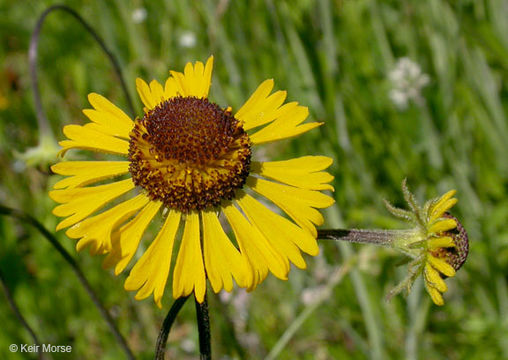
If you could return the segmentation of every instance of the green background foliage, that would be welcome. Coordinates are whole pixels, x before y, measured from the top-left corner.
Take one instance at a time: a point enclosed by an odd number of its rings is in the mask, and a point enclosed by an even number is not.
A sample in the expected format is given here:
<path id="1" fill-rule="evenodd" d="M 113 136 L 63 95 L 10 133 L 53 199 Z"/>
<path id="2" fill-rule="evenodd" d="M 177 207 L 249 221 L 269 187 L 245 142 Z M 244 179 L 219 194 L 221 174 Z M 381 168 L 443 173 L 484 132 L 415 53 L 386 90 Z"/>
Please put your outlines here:
<path id="1" fill-rule="evenodd" d="M 398 266 L 402 256 L 381 248 L 323 242 L 321 256 L 308 259 L 308 271 L 293 269 L 287 283 L 270 277 L 250 295 L 235 290 L 231 299 L 210 295 L 213 352 L 217 359 L 243 358 L 260 359 L 271 353 L 277 359 L 389 358 L 476 359 L 508 359 L 508 160 L 508 73 L 508 4 L 502 0 L 372 0 L 140 1 L 64 1 L 92 24 L 119 59 L 139 116 L 143 109 L 135 93 L 135 78 L 166 80 L 168 69 L 181 70 L 187 61 L 204 60 L 213 53 L 215 60 L 211 98 L 219 104 L 237 109 L 263 79 L 274 78 L 278 89 L 288 90 L 288 98 L 309 107 L 312 119 L 325 125 L 296 139 L 268 146 L 257 155 L 271 159 L 283 159 L 310 154 L 324 154 L 334 158 L 333 168 L 336 205 L 326 211 L 326 227 L 401 228 L 407 226 L 388 215 L 381 199 L 403 206 L 400 184 L 405 177 L 420 201 L 453 188 L 458 190 L 459 204 L 452 210 L 469 232 L 472 252 L 455 279 L 449 279 L 444 308 L 433 306 L 419 281 L 409 297 L 398 296 L 388 303 L 383 296 L 405 275 L 406 267 Z M 4 217 L 0 219 L 0 267 L 21 310 L 44 343 L 73 346 L 72 359 L 116 359 L 125 357 L 70 268 L 42 236 L 22 223 Z M 46 195 L 57 177 L 49 176 L 48 163 L 55 162 L 54 153 L 41 151 L 29 161 L 21 155 L 40 142 L 28 72 L 27 48 L 37 17 L 54 1 L 0 1 L 0 203 L 31 214 L 53 230 L 58 220 L 50 213 L 54 204 Z M 61 141 L 63 124 L 83 124 L 88 92 L 99 92 L 127 111 L 127 104 L 113 70 L 98 46 L 76 21 L 63 13 L 52 13 L 45 24 L 40 42 L 39 63 L 42 98 L 54 138 Z M 100 267 L 102 259 L 74 251 L 74 242 L 59 231 L 58 239 L 75 257 L 139 359 L 152 359 L 158 330 L 171 302 L 169 285 L 160 311 L 150 298 L 140 302 L 123 289 L 124 273 L 118 277 Z M 390 100 L 388 75 L 400 57 L 410 57 L 431 79 L 422 92 L 423 102 L 401 111 Z M 197 358 L 197 335 L 193 306 L 190 300 L 183 309 L 168 340 L 170 359 Z M 32 343 L 28 334 L 20 325 L 1 294 L 0 299 L 0 358 L 31 358 L 7 351 L 10 343 Z M 136 8 L 146 8 L 146 19 L 136 24 L 132 15 Z M 303 295 L 325 289 L 317 303 L 306 302 Z M 196 38 L 192 47 L 181 40 L 191 32 Z M 55 359 L 65 359 L 69 356 L 53 354 Z"/>

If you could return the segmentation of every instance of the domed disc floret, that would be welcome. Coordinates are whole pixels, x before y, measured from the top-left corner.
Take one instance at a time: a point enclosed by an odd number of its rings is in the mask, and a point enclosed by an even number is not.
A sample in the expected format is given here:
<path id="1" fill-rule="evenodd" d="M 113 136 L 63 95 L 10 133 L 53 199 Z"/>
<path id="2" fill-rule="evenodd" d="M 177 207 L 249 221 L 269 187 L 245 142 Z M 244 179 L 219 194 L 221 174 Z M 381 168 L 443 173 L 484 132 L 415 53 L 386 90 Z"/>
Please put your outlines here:
<path id="1" fill-rule="evenodd" d="M 187 97 L 175 97 L 165 101 L 146 113 L 142 119 L 136 119 L 134 127 L 130 134 L 129 159 L 131 163 L 129 169 L 135 184 L 143 188 L 152 200 L 160 200 L 167 207 L 185 212 L 209 208 L 219 205 L 222 200 L 233 198 L 236 190 L 243 187 L 248 176 L 251 153 L 249 137 L 242 127 L 240 122 L 228 111 L 209 101 L 205 98 Z"/>

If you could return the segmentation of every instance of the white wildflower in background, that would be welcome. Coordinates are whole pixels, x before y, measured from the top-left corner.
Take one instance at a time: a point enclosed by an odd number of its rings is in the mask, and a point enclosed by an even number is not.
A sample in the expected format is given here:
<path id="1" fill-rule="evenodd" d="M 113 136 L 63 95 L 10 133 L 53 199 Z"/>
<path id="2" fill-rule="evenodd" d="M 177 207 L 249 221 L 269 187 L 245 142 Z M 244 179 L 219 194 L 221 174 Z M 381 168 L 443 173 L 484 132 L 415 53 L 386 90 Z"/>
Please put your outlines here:
<path id="1" fill-rule="evenodd" d="M 134 9 L 131 16 L 132 17 L 132 21 L 136 24 L 139 24 L 145 21 L 147 17 L 147 10 L 144 8 L 142 7 Z"/>
<path id="2" fill-rule="evenodd" d="M 330 290 L 324 285 L 320 285 L 313 287 L 304 289 L 301 293 L 301 301 L 304 305 L 309 306 L 313 304 L 321 301 L 323 297 L 325 297 L 329 296 Z"/>
<path id="3" fill-rule="evenodd" d="M 194 341 L 190 339 L 186 338 L 188 339 L 183 339 L 180 344 L 181 349 L 188 353 L 193 353 L 196 349 L 196 345 Z"/>
<path id="4" fill-rule="evenodd" d="M 186 48 L 191 48 L 195 47 L 196 43 L 196 36 L 194 32 L 190 31 L 183 31 L 180 36 L 179 39 L 179 43 L 181 47 Z"/>
<path id="5" fill-rule="evenodd" d="M 403 57 L 398 60 L 393 70 L 389 74 L 389 78 L 392 88 L 390 91 L 389 96 L 394 105 L 400 109 L 406 109 L 410 101 L 412 101 L 418 105 L 423 104 L 423 99 L 421 95 L 421 91 L 429 82 L 429 76 L 423 72 L 418 64 L 412 61 L 408 57 Z"/>
<path id="6" fill-rule="evenodd" d="M 331 274 L 333 270 L 333 266 L 331 266 L 327 263 L 326 259 L 323 254 L 326 253 L 321 245 L 319 254 L 315 258 L 314 265 L 312 271 L 313 278 L 318 284 L 317 286 L 311 287 L 306 288 L 301 292 L 300 299 L 303 304 L 307 306 L 311 305 L 322 300 L 323 297 L 328 297 L 330 291 L 324 283 L 328 281 Z"/>

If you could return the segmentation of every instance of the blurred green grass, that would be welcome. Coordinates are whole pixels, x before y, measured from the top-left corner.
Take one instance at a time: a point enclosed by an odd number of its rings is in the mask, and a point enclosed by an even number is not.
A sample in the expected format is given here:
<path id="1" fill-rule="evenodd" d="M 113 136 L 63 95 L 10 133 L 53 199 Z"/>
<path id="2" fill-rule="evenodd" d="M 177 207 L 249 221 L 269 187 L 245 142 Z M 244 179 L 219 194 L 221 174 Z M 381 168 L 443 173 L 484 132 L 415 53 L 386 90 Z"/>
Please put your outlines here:
<path id="1" fill-rule="evenodd" d="M 302 303 L 301 292 L 327 282 L 333 270 L 352 258 L 353 269 L 303 323 L 276 358 L 285 359 L 379 358 L 492 359 L 508 358 L 508 158 L 508 21 L 508 7 L 505 1 L 330 0 L 202 1 L 81 1 L 62 1 L 76 10 L 98 31 L 120 61 L 139 116 L 143 109 L 135 95 L 134 78 L 165 80 L 168 69 L 182 69 L 186 61 L 205 60 L 212 53 L 216 58 L 211 96 L 217 103 L 237 109 L 262 80 L 274 77 L 277 88 L 288 90 L 288 97 L 309 107 L 313 119 L 326 123 L 318 130 L 267 149 L 266 156 L 275 160 L 310 154 L 325 154 L 334 158 L 336 207 L 327 211 L 327 226 L 398 228 L 404 225 L 389 217 L 382 204 L 383 197 L 402 205 L 400 183 L 404 177 L 421 200 L 457 188 L 459 203 L 454 211 L 471 235 L 471 256 L 455 279 L 450 279 L 444 308 L 433 307 L 419 285 L 408 299 L 399 296 L 387 304 L 383 296 L 403 276 L 405 269 L 394 266 L 400 257 L 383 249 L 323 243 L 321 260 L 308 258 L 309 271 L 293 270 L 288 283 L 269 278 L 246 301 L 235 291 L 237 303 L 222 303 L 217 296 L 211 298 L 213 352 L 219 358 L 264 358 L 300 313 L 310 306 Z M 85 359 L 115 359 L 124 357 L 102 319 L 62 258 L 35 231 L 7 218 L 0 218 L 0 266 L 24 315 L 45 343 L 73 345 L 73 357 Z M 38 144 L 38 132 L 28 74 L 27 48 L 37 17 L 52 1 L 1 1 L 0 8 L 0 203 L 29 212 L 52 230 L 56 223 L 47 193 L 55 179 L 48 178 L 47 166 L 29 167 L 15 155 Z M 56 139 L 62 139 L 61 125 L 85 122 L 80 110 L 88 106 L 86 96 L 90 92 L 102 93 L 125 110 L 129 109 L 109 63 L 88 34 L 69 15 L 53 13 L 44 26 L 39 55 L 40 80 L 44 106 Z M 171 299 L 167 290 L 162 312 L 149 299 L 138 303 L 122 286 L 125 275 L 118 277 L 101 269 L 101 259 L 74 252 L 74 241 L 59 233 L 60 242 L 75 256 L 139 358 L 152 358 L 157 332 Z M 400 57 L 411 57 L 431 79 L 423 90 L 424 104 L 399 111 L 390 101 L 388 75 Z M 186 304 L 170 337 L 170 358 L 195 358 L 197 339 L 193 306 Z M 0 358 L 19 358 L 7 351 L 10 343 L 30 343 L 30 339 L 4 301 L 0 301 Z M 147 19 L 137 24 L 133 19 L 133 11 L 144 7 Z M 238 351 L 230 335 L 234 328 L 244 351 Z M 182 39 L 191 32 L 196 42 L 190 47 Z"/>

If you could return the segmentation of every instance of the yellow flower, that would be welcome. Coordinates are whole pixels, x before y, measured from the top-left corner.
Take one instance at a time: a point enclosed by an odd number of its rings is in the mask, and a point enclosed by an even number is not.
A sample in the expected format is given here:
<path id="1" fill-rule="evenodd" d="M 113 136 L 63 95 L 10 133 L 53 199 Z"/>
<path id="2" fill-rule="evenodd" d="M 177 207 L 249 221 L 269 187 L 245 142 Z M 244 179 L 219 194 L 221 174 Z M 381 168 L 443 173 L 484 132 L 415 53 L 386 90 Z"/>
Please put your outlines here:
<path id="1" fill-rule="evenodd" d="M 427 201 L 423 207 L 418 206 L 413 195 L 409 191 L 404 180 L 403 185 L 403 191 L 411 211 L 396 208 L 386 202 L 388 210 L 397 216 L 406 219 L 415 225 L 415 229 L 406 232 L 394 239 L 391 245 L 415 259 L 409 264 L 409 275 L 390 293 L 390 297 L 405 288 L 409 290 L 415 279 L 423 272 L 424 284 L 435 305 L 444 305 L 442 294 L 448 290 L 444 278 L 455 276 L 456 272 L 463 264 L 467 257 L 469 248 L 467 233 L 458 220 L 447 212 L 457 203 L 457 199 L 453 197 L 457 191 L 451 190 L 438 198 Z"/>
<path id="2" fill-rule="evenodd" d="M 83 112 L 92 121 L 82 126 L 69 124 L 62 129 L 68 139 L 60 142 L 62 155 L 71 149 L 84 149 L 122 156 L 128 159 L 121 161 L 65 161 L 52 166 L 53 172 L 68 176 L 56 183 L 49 196 L 59 204 L 52 213 L 63 218 L 56 230 L 71 227 L 65 232 L 69 237 L 79 239 L 76 246 L 78 252 L 88 246 L 92 254 L 106 254 L 104 266 L 115 266 L 115 274 L 121 273 L 131 261 L 139 248 L 146 229 L 158 212 L 166 216 L 158 234 L 132 268 L 125 282 L 125 290 L 137 290 L 136 299 L 144 299 L 152 294 L 159 308 L 172 263 L 172 252 L 179 248 L 173 268 L 173 297 L 187 296 L 193 292 L 198 302 L 204 301 L 207 277 L 214 292 L 233 289 L 233 278 L 239 286 L 252 290 L 265 279 L 269 272 L 281 279 L 287 279 L 291 263 L 300 268 L 307 267 L 300 251 L 312 255 L 318 254 L 316 225 L 323 224 L 323 217 L 317 209 L 329 207 L 335 201 L 320 190 L 332 190 L 332 176 L 324 171 L 333 161 L 325 156 L 306 156 L 285 161 L 258 161 L 251 159 L 252 147 L 297 136 L 323 123 L 304 123 L 309 110 L 295 102 L 285 103 L 286 91 L 272 92 L 274 80 L 265 80 L 240 109 L 233 114 L 231 108 L 222 108 L 208 99 L 212 73 L 213 56 L 205 63 L 187 64 L 183 73 L 172 71 L 164 86 L 154 80 L 149 84 L 138 78 L 136 84 L 138 93 L 145 106 L 143 117 L 132 120 L 121 110 L 101 95 L 93 93 L 88 96 L 92 108 Z M 264 197 L 284 211 L 293 221 L 276 213 L 254 197 L 254 193 Z M 226 234 L 219 217 L 227 222 L 234 235 L 234 243 Z M 115 182 L 90 185 L 117 177 Z M 127 193 L 129 200 L 116 201 Z"/>

